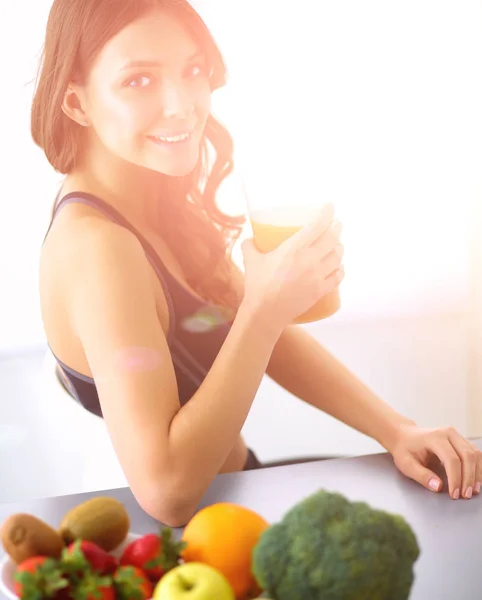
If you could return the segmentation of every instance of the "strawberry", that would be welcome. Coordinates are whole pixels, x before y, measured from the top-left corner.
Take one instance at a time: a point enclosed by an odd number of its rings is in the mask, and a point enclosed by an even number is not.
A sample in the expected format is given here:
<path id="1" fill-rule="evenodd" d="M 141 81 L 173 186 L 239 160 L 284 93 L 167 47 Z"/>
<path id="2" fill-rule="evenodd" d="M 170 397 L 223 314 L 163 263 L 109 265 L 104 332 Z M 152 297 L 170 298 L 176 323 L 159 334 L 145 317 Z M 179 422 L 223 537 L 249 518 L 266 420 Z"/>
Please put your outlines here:
<path id="1" fill-rule="evenodd" d="M 144 572 L 139 568 L 131 566 L 122 566 L 118 568 L 113 577 L 117 600 L 147 600 L 152 597 L 153 589 L 153 585 Z"/>
<path id="2" fill-rule="evenodd" d="M 74 583 L 70 592 L 70 598 L 73 600 L 116 600 L 115 590 L 113 584 L 113 580 L 111 575 L 100 575 L 99 573 L 86 571 L 81 578 Z"/>
<path id="3" fill-rule="evenodd" d="M 23 600 L 43 600 L 47 598 L 58 598 L 61 594 L 69 585 L 69 581 L 64 575 L 59 562 L 54 558 L 42 556 L 36 556 L 28 559 L 20 563 L 17 567 L 14 576 L 14 589 L 17 596 Z"/>
<path id="4" fill-rule="evenodd" d="M 158 581 L 168 571 L 176 566 L 179 562 L 180 555 L 187 542 L 175 542 L 172 538 L 172 529 L 168 527 L 161 528 L 161 534 L 147 534 L 131 542 L 125 549 L 121 557 L 120 562 L 121 566 L 133 566 L 142 570 L 151 580 Z"/>
<path id="5" fill-rule="evenodd" d="M 91 569 L 103 575 L 109 574 L 114 572 L 118 566 L 118 562 L 117 558 L 108 553 L 93 542 L 79 539 L 72 543 L 63 550 L 61 560 L 62 564 L 68 573 L 81 573 Z"/>

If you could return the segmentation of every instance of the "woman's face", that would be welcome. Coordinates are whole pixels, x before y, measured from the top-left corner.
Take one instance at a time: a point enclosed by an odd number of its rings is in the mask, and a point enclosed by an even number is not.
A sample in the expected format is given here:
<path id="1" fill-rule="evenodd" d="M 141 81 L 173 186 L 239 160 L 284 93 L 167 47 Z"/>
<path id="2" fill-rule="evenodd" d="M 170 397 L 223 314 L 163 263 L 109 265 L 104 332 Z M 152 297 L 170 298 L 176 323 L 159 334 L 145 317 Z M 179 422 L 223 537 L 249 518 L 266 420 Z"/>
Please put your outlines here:
<path id="1" fill-rule="evenodd" d="M 167 12 L 156 10 L 127 26 L 106 44 L 92 67 L 83 90 L 87 121 L 89 125 L 88 135 L 90 143 L 101 143 L 110 152 L 131 163 L 171 176 L 187 175 L 197 164 L 205 125 L 210 111 L 210 96 L 209 75 L 203 54 L 179 21 Z"/>

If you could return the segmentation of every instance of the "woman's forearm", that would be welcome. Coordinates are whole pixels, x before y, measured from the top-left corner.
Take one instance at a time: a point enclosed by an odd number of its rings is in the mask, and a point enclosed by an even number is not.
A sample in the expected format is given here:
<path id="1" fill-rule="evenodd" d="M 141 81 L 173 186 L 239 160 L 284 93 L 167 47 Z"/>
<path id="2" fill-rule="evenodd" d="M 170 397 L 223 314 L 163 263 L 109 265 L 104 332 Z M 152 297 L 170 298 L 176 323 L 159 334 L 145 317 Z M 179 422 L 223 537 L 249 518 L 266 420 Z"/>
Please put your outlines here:
<path id="1" fill-rule="evenodd" d="M 239 436 L 267 367 L 271 354 L 282 329 L 271 325 L 261 315 L 245 308 L 242 304 L 230 331 L 218 355 L 200 387 L 187 404 L 178 411 L 172 420 L 169 433 L 169 449 L 173 462 L 173 471 L 180 474 L 179 485 L 185 488 L 179 492 L 192 506 L 196 504 L 220 469 Z"/>
<path id="2" fill-rule="evenodd" d="M 352 373 L 301 327 L 292 326 L 285 329 L 274 348 L 266 373 L 284 388 L 302 400 L 316 407 L 360 432 L 376 440 L 389 452 L 395 441 L 397 432 L 401 425 L 414 423 L 398 413 L 378 397 Z"/>

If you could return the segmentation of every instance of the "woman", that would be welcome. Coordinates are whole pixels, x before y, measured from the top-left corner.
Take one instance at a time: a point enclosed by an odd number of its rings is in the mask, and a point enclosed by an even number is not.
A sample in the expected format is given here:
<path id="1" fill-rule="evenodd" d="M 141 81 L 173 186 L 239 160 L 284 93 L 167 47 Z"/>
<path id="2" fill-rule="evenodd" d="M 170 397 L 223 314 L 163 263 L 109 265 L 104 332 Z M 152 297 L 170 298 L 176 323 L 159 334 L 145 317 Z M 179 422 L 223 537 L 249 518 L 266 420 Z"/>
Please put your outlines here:
<path id="1" fill-rule="evenodd" d="M 242 244 L 246 275 L 242 276 L 231 261 L 231 249 L 244 221 L 221 214 L 215 204 L 216 189 L 232 168 L 232 143 L 229 135 L 210 113 L 211 93 L 226 81 L 222 57 L 202 20 L 185 0 L 55 0 L 49 17 L 43 64 L 32 108 L 32 135 L 53 167 L 65 176 L 42 252 L 40 267 L 41 307 L 47 338 L 69 390 L 89 411 L 104 417 L 114 448 L 133 493 L 146 512 L 170 526 L 185 525 L 216 474 L 261 466 L 239 435 L 265 372 L 295 395 L 379 441 L 391 453 L 399 470 L 429 489 L 441 490 L 440 478 L 427 468 L 429 458 L 439 456 L 447 471 L 451 496 L 469 497 L 480 490 L 482 454 L 452 428 L 424 431 L 380 401 L 302 329 L 290 325 L 295 318 L 339 285 L 343 275 L 340 229 L 327 205 L 316 220 L 271 253 L 258 254 L 250 239 Z"/>

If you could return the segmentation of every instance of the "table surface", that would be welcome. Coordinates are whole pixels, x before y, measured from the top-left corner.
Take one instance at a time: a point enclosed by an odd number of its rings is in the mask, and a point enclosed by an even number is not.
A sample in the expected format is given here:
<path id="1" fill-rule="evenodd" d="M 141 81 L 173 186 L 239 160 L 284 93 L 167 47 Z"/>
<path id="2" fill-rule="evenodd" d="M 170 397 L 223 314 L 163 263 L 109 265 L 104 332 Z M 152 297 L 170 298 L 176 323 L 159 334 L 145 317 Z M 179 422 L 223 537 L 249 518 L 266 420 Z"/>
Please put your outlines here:
<path id="1" fill-rule="evenodd" d="M 482 579 L 482 494 L 469 500 L 453 500 L 447 494 L 445 481 L 443 492 L 434 494 L 404 476 L 397 470 L 388 454 L 377 454 L 366 456 L 322 461 L 243 472 L 219 475 L 209 488 L 199 508 L 220 501 L 235 502 L 255 510 L 272 523 L 281 519 L 286 511 L 302 499 L 321 488 L 341 493 L 353 501 L 364 501 L 374 507 L 403 515 L 415 532 L 421 549 L 421 554 L 415 566 L 415 580 L 409 600 L 475 600 L 482 597 L 481 583 Z M 124 503 L 131 517 L 131 531 L 142 534 L 158 530 L 159 524 L 142 511 L 128 488 L 26 501 L 0 505 L 0 524 L 11 514 L 22 512 L 33 514 L 56 527 L 67 510 L 96 495 L 111 495 Z M 482 440 L 475 440 L 475 444 L 482 450 Z M 5 555 L 0 545 L 0 559 Z M 175 534 L 180 535 L 182 530 L 178 529 Z"/>

